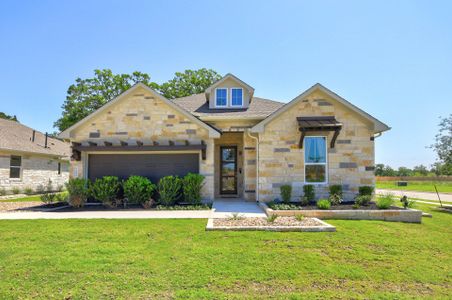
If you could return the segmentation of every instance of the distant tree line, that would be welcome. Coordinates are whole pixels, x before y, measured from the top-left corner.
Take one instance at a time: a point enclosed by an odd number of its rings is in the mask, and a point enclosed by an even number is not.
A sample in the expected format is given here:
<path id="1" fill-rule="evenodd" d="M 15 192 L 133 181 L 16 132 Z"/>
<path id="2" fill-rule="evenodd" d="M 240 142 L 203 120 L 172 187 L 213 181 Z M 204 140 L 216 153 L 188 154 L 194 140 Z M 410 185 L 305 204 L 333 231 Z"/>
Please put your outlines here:
<path id="1" fill-rule="evenodd" d="M 16 116 L 17 115 L 9 115 L 3 112 L 0 112 L 0 118 L 8 120 L 10 120 L 18 122 L 18 120 Z"/>
<path id="2" fill-rule="evenodd" d="M 433 176 L 448 175 L 446 174 L 442 174 L 441 169 L 435 164 L 433 164 L 430 169 L 426 166 L 421 164 L 412 168 L 404 167 L 403 166 L 396 169 L 388 165 L 382 164 L 376 164 L 375 169 L 375 175 L 378 176 L 401 177 L 420 176 Z"/>

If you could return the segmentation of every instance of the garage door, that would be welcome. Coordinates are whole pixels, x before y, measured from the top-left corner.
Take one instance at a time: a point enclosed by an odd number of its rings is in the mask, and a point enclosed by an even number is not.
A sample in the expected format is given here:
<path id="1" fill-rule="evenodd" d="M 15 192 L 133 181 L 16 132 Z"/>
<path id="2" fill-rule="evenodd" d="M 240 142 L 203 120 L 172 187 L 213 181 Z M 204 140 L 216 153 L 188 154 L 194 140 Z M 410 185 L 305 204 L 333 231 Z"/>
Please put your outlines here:
<path id="1" fill-rule="evenodd" d="M 192 154 L 90 154 L 88 161 L 88 176 L 91 180 L 105 176 L 116 176 L 121 179 L 125 179 L 132 175 L 139 175 L 149 178 L 153 183 L 157 183 L 160 178 L 169 175 L 174 175 L 183 176 L 190 172 L 195 173 L 199 173 L 199 154 L 194 153 Z"/>

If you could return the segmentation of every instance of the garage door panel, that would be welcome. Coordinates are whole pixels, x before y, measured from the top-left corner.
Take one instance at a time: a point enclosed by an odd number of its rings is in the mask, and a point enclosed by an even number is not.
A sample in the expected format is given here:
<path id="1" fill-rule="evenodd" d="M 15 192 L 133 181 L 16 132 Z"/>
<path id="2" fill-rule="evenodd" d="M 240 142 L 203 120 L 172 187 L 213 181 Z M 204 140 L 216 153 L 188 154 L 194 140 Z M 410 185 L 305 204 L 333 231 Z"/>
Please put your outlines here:
<path id="1" fill-rule="evenodd" d="M 132 175 L 137 175 L 146 177 L 155 183 L 161 178 L 168 175 L 174 175 L 183 176 L 190 172 L 195 173 L 199 173 L 199 155 L 195 153 L 191 154 L 89 154 L 88 177 L 92 180 L 105 176 L 116 176 L 121 179 L 125 179 Z"/>

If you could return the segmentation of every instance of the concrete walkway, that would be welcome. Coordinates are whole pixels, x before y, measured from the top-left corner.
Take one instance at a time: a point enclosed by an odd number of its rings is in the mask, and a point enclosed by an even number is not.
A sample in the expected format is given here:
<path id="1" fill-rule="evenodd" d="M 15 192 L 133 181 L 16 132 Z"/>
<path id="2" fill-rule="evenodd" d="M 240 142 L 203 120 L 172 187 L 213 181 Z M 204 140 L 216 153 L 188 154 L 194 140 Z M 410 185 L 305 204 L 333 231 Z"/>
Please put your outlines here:
<path id="1" fill-rule="evenodd" d="M 232 214 L 238 214 L 244 217 L 266 217 L 265 212 L 258 206 L 256 202 L 252 201 L 248 201 L 231 199 L 224 199 L 220 200 L 215 200 L 213 204 L 214 213 L 213 214 L 213 218 L 227 218 L 232 216 Z"/>
<path id="2" fill-rule="evenodd" d="M 213 202 L 213 210 L 185 211 L 155 211 L 136 209 L 138 210 L 100 211 L 77 211 L 71 212 L 54 210 L 45 212 L 41 211 L 6 212 L 0 213 L 0 220 L 38 219 L 171 219 L 194 218 L 202 219 L 215 218 L 230 218 L 232 214 L 237 213 L 244 217 L 267 217 L 262 210 L 255 202 L 247 202 L 240 200 L 217 200 Z"/>
<path id="3" fill-rule="evenodd" d="M 427 200 L 431 200 L 438 201 L 438 197 L 436 193 L 424 192 L 408 191 L 400 190 L 378 189 L 376 189 L 376 193 L 381 195 L 387 193 L 391 193 L 398 197 L 403 197 L 401 196 L 405 195 L 410 198 L 422 199 Z M 439 193 L 442 202 L 452 202 L 452 194 Z"/>

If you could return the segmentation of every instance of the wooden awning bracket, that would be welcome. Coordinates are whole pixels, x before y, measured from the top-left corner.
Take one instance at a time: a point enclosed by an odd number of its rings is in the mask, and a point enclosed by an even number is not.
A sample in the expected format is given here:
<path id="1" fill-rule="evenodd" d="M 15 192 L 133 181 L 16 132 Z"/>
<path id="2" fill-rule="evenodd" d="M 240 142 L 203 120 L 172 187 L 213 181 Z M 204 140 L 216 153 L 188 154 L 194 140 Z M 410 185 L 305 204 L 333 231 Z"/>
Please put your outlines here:
<path id="1" fill-rule="evenodd" d="M 314 132 L 315 131 L 335 131 L 330 143 L 330 147 L 333 148 L 335 147 L 335 143 L 339 135 L 342 128 L 342 124 L 337 121 L 334 116 L 320 116 L 318 117 L 296 117 L 299 125 L 299 130 L 301 134 L 299 142 L 299 148 L 302 149 L 305 136 L 308 131 Z"/>

